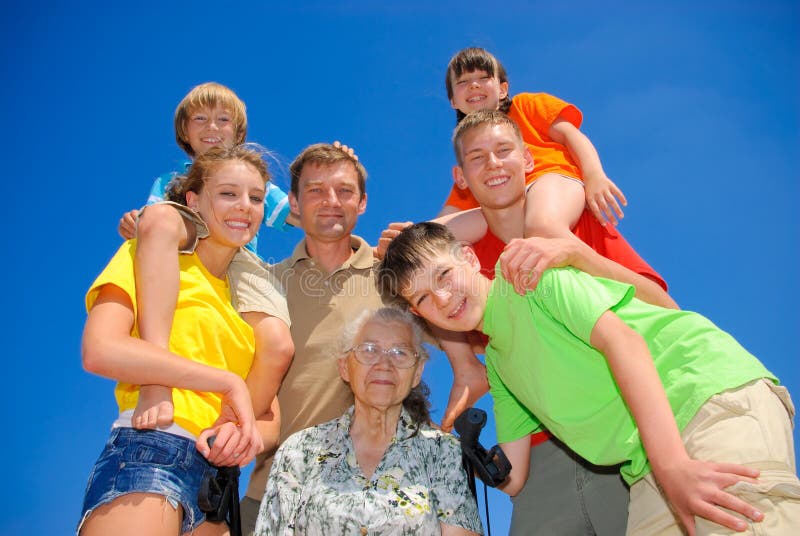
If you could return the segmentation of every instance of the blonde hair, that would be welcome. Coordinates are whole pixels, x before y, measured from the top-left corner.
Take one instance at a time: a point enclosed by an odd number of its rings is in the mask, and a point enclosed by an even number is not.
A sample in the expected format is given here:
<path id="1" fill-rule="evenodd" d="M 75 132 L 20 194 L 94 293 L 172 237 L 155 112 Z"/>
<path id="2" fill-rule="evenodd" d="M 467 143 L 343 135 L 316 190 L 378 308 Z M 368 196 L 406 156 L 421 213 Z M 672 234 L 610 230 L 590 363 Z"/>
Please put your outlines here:
<path id="1" fill-rule="evenodd" d="M 175 112 L 174 121 L 175 135 L 178 145 L 192 158 L 197 156 L 188 142 L 188 136 L 186 130 L 186 124 L 192 113 L 202 108 L 214 108 L 218 105 L 230 111 L 235 132 L 234 145 L 243 144 L 247 133 L 247 120 L 245 103 L 229 88 L 216 82 L 206 82 L 191 89 L 178 105 Z"/>

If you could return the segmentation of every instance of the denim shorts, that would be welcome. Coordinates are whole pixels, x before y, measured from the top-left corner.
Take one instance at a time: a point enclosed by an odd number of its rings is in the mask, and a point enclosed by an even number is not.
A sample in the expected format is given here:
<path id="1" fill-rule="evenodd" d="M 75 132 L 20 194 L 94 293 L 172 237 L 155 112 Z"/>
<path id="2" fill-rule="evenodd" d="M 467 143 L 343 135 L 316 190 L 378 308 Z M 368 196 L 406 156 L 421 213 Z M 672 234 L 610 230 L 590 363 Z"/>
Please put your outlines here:
<path id="1" fill-rule="evenodd" d="M 129 493 L 150 493 L 163 495 L 173 507 L 183 506 L 182 534 L 197 528 L 205 519 L 205 515 L 199 508 L 197 498 L 204 472 L 214 469 L 196 449 L 194 441 L 176 435 L 154 430 L 138 430 L 131 428 L 114 428 L 89 477 L 78 530 L 94 509 Z"/>

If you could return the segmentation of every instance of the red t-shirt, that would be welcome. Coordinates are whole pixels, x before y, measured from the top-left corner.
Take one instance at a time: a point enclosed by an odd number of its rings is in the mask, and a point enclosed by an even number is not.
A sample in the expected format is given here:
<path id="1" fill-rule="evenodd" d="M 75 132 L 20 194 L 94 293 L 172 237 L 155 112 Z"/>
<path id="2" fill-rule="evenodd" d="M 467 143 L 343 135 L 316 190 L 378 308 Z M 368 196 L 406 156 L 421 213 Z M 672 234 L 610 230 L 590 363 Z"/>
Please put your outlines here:
<path id="1" fill-rule="evenodd" d="M 667 291 L 667 285 L 664 279 L 645 261 L 635 251 L 613 225 L 602 226 L 587 208 L 583 213 L 572 231 L 579 238 L 601 255 L 631 270 L 652 280 Z M 506 244 L 487 229 L 487 234 L 481 239 L 473 244 L 473 248 L 481 265 L 481 272 L 490 279 L 494 278 L 496 264 Z M 542 431 L 531 435 L 531 448 L 553 437 L 548 431 Z"/>

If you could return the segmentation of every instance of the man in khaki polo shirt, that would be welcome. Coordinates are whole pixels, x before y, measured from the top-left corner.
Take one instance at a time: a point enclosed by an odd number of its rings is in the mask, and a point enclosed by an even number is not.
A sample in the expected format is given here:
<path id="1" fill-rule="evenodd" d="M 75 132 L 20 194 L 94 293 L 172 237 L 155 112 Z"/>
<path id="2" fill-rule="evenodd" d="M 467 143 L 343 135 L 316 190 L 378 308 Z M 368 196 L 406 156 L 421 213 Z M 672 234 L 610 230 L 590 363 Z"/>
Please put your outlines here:
<path id="1" fill-rule="evenodd" d="M 285 290 L 291 322 L 291 333 L 295 346 L 295 356 L 278 393 L 281 412 L 281 440 L 302 429 L 339 417 L 353 402 L 352 390 L 340 379 L 333 353 L 344 326 L 362 310 L 382 306 L 375 278 L 376 261 L 371 247 L 361 238 L 351 234 L 359 216 L 366 208 L 365 182 L 367 173 L 362 164 L 346 151 L 329 144 L 316 144 L 305 149 L 290 166 L 291 182 L 289 200 L 293 214 L 298 214 L 305 237 L 296 247 L 291 256 L 271 268 Z M 251 534 L 254 529 L 259 507 L 272 461 L 272 453 L 258 456 L 241 508 L 243 534 Z"/>

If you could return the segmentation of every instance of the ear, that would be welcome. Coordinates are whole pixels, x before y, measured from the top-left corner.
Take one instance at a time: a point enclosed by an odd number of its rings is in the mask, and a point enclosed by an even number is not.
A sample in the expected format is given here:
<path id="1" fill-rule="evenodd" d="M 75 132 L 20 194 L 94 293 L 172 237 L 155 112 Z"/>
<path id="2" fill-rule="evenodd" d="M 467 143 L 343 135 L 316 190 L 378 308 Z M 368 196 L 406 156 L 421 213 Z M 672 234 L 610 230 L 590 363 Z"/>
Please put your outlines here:
<path id="1" fill-rule="evenodd" d="M 291 190 L 288 194 L 288 199 L 290 207 L 290 211 L 294 214 L 299 215 L 299 207 L 297 197 Z"/>
<path id="2" fill-rule="evenodd" d="M 191 191 L 187 191 L 185 195 L 187 204 L 188 207 L 195 211 L 199 210 L 198 209 L 199 203 L 199 197 L 197 193 Z"/>
<path id="3" fill-rule="evenodd" d="M 409 306 L 408 311 L 414 315 L 418 317 L 423 318 L 422 316 L 416 308 L 410 305 Z"/>
<path id="4" fill-rule="evenodd" d="M 465 190 L 469 188 L 464 178 L 463 173 L 463 169 L 459 166 L 453 166 L 452 171 L 453 179 L 455 183 L 460 189 Z"/>
<path id="5" fill-rule="evenodd" d="M 417 386 L 420 383 L 424 369 L 425 364 L 421 362 L 417 362 L 417 369 L 415 372 L 413 381 L 412 386 L 412 388 Z"/>
<path id="6" fill-rule="evenodd" d="M 507 97 L 508 95 L 509 85 L 507 81 L 506 82 L 502 82 L 499 84 L 500 94 L 500 98 L 501 100 Z"/>
<path id="7" fill-rule="evenodd" d="M 535 163 L 531 152 L 528 146 L 522 141 L 524 149 L 523 155 L 525 162 L 525 171 L 526 175 L 533 171 Z"/>
<path id="8" fill-rule="evenodd" d="M 367 204 L 367 195 L 365 192 L 359 202 L 359 205 L 358 214 L 361 215 L 365 212 Z"/>
<path id="9" fill-rule="evenodd" d="M 472 267 L 480 271 L 481 268 L 480 261 L 471 245 L 467 244 L 462 244 L 462 253 L 465 259 L 470 265 Z"/>
<path id="10" fill-rule="evenodd" d="M 350 381 L 349 375 L 349 371 L 347 365 L 347 355 L 342 355 L 337 360 L 337 365 L 341 379 L 347 383 Z"/>
<path id="11" fill-rule="evenodd" d="M 458 109 L 455 103 L 454 99 L 451 98 L 450 101 L 451 107 L 456 110 L 458 110 Z"/>

